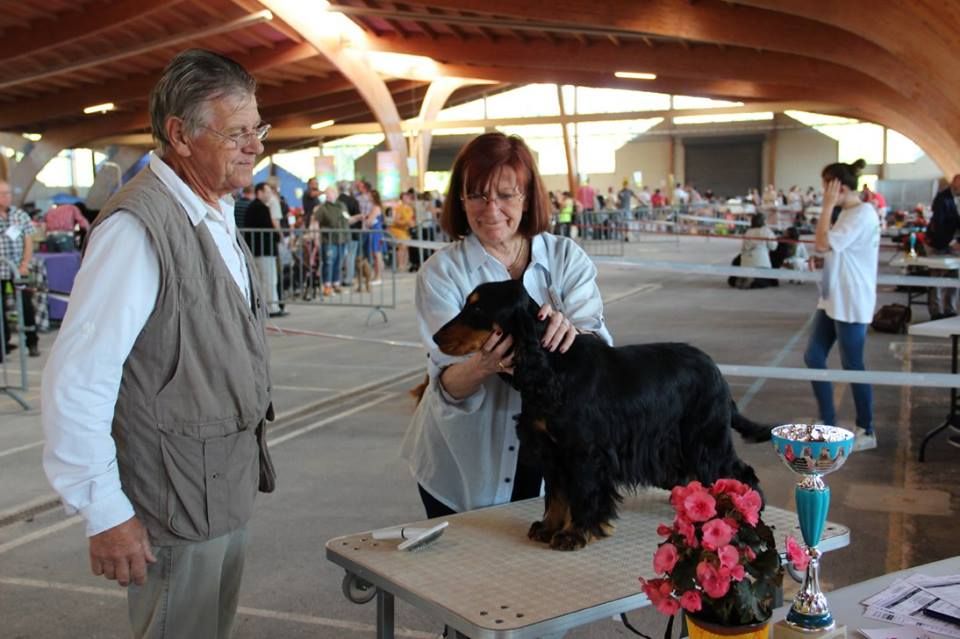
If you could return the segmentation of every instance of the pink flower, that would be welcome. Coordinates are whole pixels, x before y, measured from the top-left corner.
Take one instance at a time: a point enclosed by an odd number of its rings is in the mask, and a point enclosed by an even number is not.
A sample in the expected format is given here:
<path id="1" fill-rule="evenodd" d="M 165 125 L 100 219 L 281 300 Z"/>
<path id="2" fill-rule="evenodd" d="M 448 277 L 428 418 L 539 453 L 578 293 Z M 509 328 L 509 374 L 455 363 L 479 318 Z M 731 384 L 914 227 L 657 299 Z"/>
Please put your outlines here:
<path id="1" fill-rule="evenodd" d="M 696 612 L 702 610 L 702 602 L 700 594 L 695 590 L 690 590 L 682 594 L 680 600 L 680 604 L 682 608 L 688 612 Z"/>
<path id="2" fill-rule="evenodd" d="M 709 520 L 716 515 L 716 500 L 706 490 L 697 490 L 689 493 L 684 500 L 683 505 L 685 517 L 694 522 L 701 522 Z"/>
<path id="3" fill-rule="evenodd" d="M 695 526 L 690 521 L 679 515 L 674 523 L 677 531 L 684 539 L 685 544 L 690 548 L 694 549 L 699 547 L 699 543 L 697 539 Z"/>
<path id="4" fill-rule="evenodd" d="M 743 580 L 745 576 L 745 569 L 743 565 L 737 564 L 730 569 L 730 575 L 733 580 L 738 582 Z"/>
<path id="5" fill-rule="evenodd" d="M 730 584 L 730 580 L 729 576 L 723 576 L 715 567 L 705 562 L 701 562 L 697 565 L 696 572 L 697 579 L 707 596 L 716 599 L 722 598 L 729 590 Z"/>
<path id="6" fill-rule="evenodd" d="M 743 556 L 750 562 L 754 561 L 757 556 L 755 552 L 748 546 L 743 548 Z"/>
<path id="7" fill-rule="evenodd" d="M 756 526 L 759 520 L 759 512 L 763 505 L 762 499 L 756 490 L 750 490 L 743 495 L 737 495 L 733 497 L 733 503 L 739 513 L 743 516 L 745 521 L 752 526 Z"/>
<path id="8" fill-rule="evenodd" d="M 805 571 L 810 560 L 810 556 L 806 551 L 791 535 L 786 538 L 786 550 L 788 561 L 790 561 L 797 570 L 801 571 Z"/>
<path id="9" fill-rule="evenodd" d="M 680 611 L 680 603 L 676 598 L 669 596 L 661 599 L 655 605 L 658 611 L 666 615 L 671 616 Z"/>
<path id="10" fill-rule="evenodd" d="M 657 550 L 654 556 L 653 565 L 654 571 L 659 574 L 668 573 L 671 571 L 677 562 L 679 556 L 676 547 L 670 543 L 663 543 Z"/>
<path id="11" fill-rule="evenodd" d="M 639 580 L 641 584 L 641 588 L 652 604 L 656 604 L 662 597 L 660 593 L 660 585 L 668 580 L 659 578 L 648 580 L 641 577 Z"/>
<path id="12" fill-rule="evenodd" d="M 659 524 L 657 528 L 657 534 L 663 537 L 667 537 L 672 536 L 673 530 L 667 526 L 663 524 Z"/>
<path id="13" fill-rule="evenodd" d="M 713 495 L 718 496 L 723 493 L 734 495 L 742 495 L 749 490 L 749 486 L 743 483 L 733 479 L 726 478 L 724 479 L 719 479 L 712 485 L 711 492 Z"/>
<path id="14" fill-rule="evenodd" d="M 683 511 L 683 504 L 687 496 L 692 493 L 703 490 L 703 487 L 701 483 L 697 481 L 692 481 L 685 486 L 677 486 L 673 488 L 671 492 L 670 503 L 678 513 Z"/>
<path id="15" fill-rule="evenodd" d="M 725 523 L 719 519 L 713 519 L 704 524 L 703 529 L 703 547 L 709 550 L 715 550 L 729 543 L 733 535 L 733 530 Z"/>
<path id="16" fill-rule="evenodd" d="M 739 565 L 740 554 L 734 546 L 728 544 L 719 548 L 717 552 L 720 561 L 720 565 L 725 568 L 732 568 L 737 565 Z"/>

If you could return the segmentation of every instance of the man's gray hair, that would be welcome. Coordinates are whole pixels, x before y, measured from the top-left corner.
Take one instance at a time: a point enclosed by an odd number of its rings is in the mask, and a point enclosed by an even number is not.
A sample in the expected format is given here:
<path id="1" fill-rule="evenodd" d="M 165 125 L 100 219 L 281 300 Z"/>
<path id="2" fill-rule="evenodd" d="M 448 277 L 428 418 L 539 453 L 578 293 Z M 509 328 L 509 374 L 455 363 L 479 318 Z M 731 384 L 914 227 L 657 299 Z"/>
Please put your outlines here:
<path id="1" fill-rule="evenodd" d="M 239 64 L 231 59 L 211 51 L 199 49 L 189 49 L 180 53 L 171 60 L 150 95 L 150 113 L 152 134 L 160 155 L 164 154 L 170 142 L 166 135 L 165 122 L 170 117 L 178 117 L 183 121 L 186 134 L 192 137 L 204 123 L 208 101 L 227 96 L 254 96 L 256 89 L 256 79 Z"/>

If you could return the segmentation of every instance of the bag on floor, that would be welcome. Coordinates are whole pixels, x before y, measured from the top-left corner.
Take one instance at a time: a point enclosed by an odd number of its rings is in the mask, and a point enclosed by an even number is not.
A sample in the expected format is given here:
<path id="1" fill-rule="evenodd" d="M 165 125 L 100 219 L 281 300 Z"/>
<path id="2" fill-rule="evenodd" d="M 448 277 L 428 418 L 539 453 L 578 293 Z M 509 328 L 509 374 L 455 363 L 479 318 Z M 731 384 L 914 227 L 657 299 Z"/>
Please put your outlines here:
<path id="1" fill-rule="evenodd" d="M 911 320 L 911 309 L 907 306 L 899 304 L 889 304 L 881 307 L 876 313 L 871 324 L 872 327 L 875 331 L 888 333 L 903 334 L 907 333 L 907 329 Z"/>

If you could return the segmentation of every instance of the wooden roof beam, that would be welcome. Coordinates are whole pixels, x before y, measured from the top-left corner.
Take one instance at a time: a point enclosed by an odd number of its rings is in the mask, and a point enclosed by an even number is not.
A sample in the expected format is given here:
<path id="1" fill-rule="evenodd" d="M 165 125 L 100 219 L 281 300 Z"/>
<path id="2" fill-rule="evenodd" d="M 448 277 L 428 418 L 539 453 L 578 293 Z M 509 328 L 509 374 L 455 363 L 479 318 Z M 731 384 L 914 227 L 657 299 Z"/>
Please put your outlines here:
<path id="1" fill-rule="evenodd" d="M 0 105 L 0 130 L 27 127 L 47 120 L 78 113 L 86 106 L 108 102 L 122 103 L 131 100 L 146 99 L 150 91 L 159 79 L 160 73 L 133 76 L 122 82 L 80 88 L 50 96 Z M 277 46 L 272 49 L 256 48 L 233 58 L 250 72 L 256 74 L 273 68 L 318 56 L 314 47 L 307 43 L 288 42 Z"/>
<path id="2" fill-rule="evenodd" d="M 17 86 L 60 75 L 70 73 L 146 53 L 192 40 L 200 39 L 222 33 L 245 28 L 266 21 L 270 19 L 268 12 L 259 12 L 228 22 L 204 27 L 188 32 L 182 32 L 154 41 L 80 61 L 35 73 L 29 73 L 16 77 L 0 81 L 0 89 Z"/>
<path id="3" fill-rule="evenodd" d="M 6 32 L 0 40 L 0 60 L 7 60 L 26 55 L 32 55 L 66 45 L 81 39 L 90 37 L 109 29 L 115 29 L 133 21 L 141 19 L 157 11 L 174 7 L 184 0 L 120 0 L 98 11 L 85 10 L 57 16 L 30 24 L 28 28 Z"/>

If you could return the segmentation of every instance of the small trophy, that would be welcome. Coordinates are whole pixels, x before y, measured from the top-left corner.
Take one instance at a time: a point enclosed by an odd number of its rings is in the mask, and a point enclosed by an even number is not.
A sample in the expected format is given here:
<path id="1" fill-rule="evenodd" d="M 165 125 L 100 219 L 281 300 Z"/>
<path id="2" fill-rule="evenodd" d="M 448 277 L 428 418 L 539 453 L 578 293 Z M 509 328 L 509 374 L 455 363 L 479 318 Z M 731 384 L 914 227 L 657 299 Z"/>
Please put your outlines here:
<path id="1" fill-rule="evenodd" d="M 819 639 L 847 636 L 845 626 L 837 627 L 819 583 L 819 558 L 821 553 L 817 549 L 829 510 L 830 490 L 823 481 L 822 476 L 834 471 L 843 465 L 853 448 L 854 435 L 851 431 L 834 426 L 822 425 L 788 424 L 772 429 L 772 441 L 780 459 L 792 470 L 802 476 L 794 489 L 801 531 L 810 558 L 801 587 L 785 620 L 774 625 L 774 636 L 778 639 L 815 636 Z"/>

